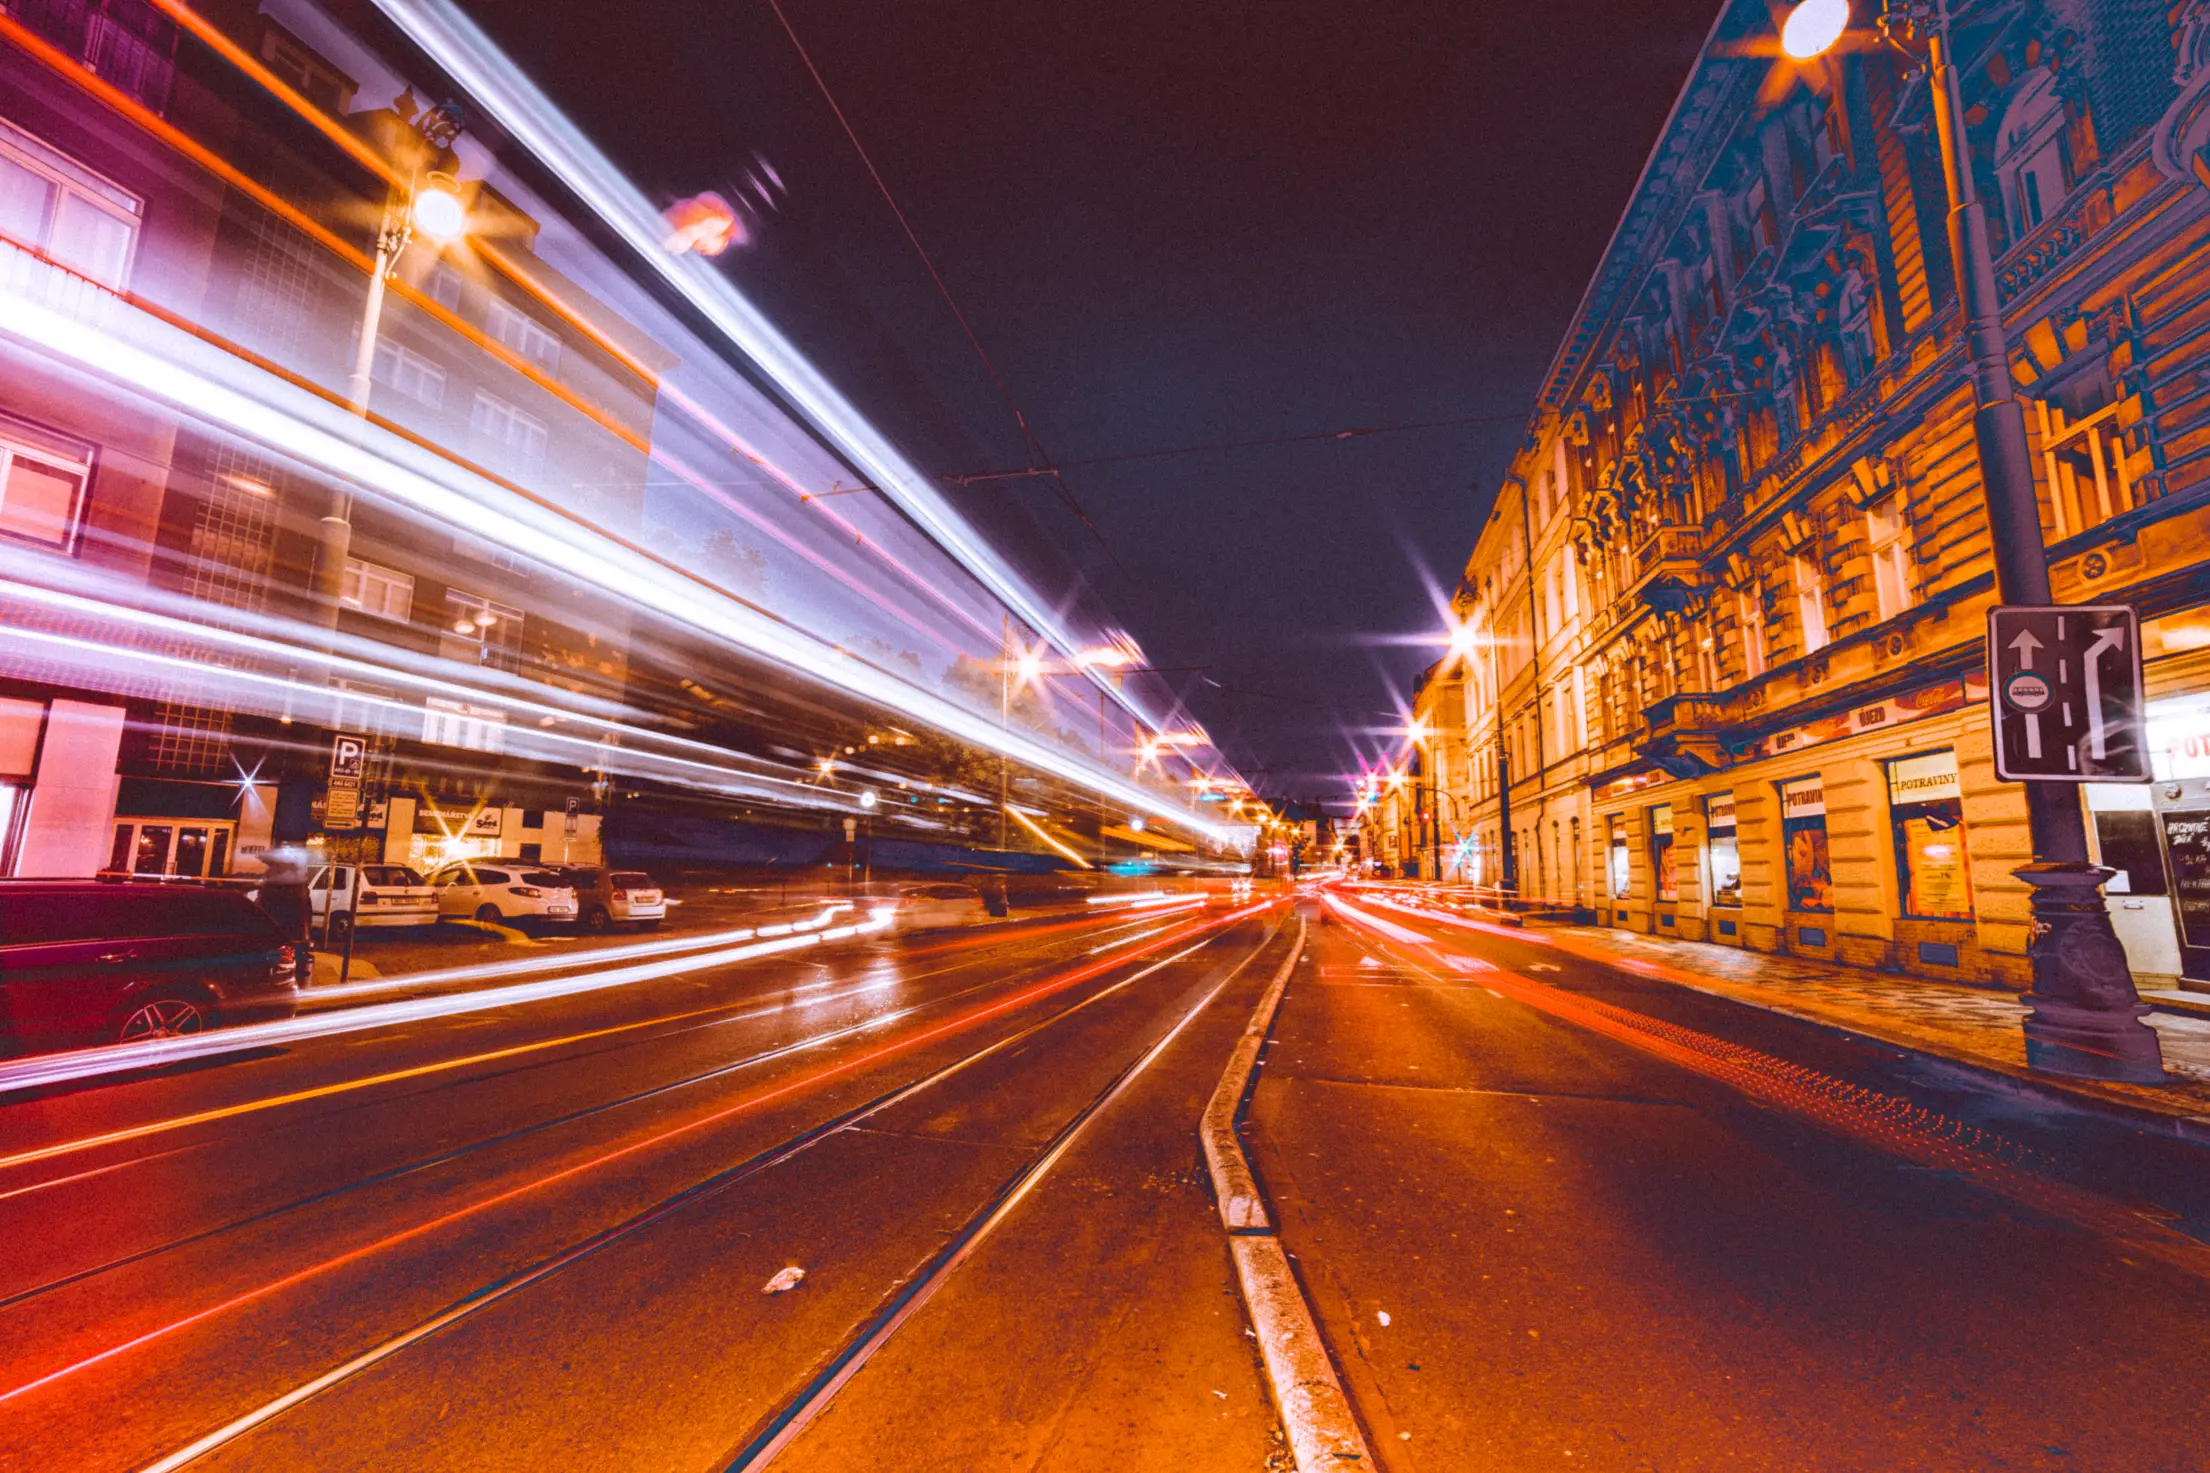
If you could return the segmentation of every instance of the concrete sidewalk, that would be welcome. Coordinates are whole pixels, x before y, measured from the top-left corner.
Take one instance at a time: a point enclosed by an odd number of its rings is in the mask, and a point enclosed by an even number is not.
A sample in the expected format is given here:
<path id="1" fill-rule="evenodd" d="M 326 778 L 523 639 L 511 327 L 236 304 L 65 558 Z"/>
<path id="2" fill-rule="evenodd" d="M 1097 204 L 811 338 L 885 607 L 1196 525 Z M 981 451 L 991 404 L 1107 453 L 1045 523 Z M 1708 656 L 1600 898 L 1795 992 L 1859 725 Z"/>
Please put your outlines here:
<path id="1" fill-rule="evenodd" d="M 2034 1071 L 2027 1066 L 2022 1025 L 2027 1009 L 2018 994 L 1711 944 L 1651 937 L 1608 928 L 1529 925 L 1526 934 L 1587 959 L 1615 964 L 1695 990 L 1856 1033 L 2087 1101 L 2166 1118 L 2189 1134 L 2210 1133 L 2210 1017 L 2159 1009 L 2145 1019 L 2161 1036 L 2168 1083 L 2160 1087 L 2076 1079 Z"/>

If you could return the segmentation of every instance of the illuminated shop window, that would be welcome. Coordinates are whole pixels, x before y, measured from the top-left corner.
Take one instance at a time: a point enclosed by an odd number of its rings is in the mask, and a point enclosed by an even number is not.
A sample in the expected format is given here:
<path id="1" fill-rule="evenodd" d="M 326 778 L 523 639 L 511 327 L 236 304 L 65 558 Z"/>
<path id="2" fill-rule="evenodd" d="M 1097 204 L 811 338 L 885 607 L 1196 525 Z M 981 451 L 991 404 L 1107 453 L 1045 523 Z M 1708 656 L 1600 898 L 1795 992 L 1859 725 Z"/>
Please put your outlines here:
<path id="1" fill-rule="evenodd" d="M 1782 811 L 1782 832 L 1788 893 L 1788 910 L 1797 912 L 1820 913 L 1832 911 L 1832 882 L 1822 777 L 1814 775 L 1779 784 Z"/>
<path id="2" fill-rule="evenodd" d="M 1657 804 L 1648 809 L 1650 852 L 1656 900 L 1673 903 L 1679 899 L 1677 856 L 1672 804 Z"/>
<path id="3" fill-rule="evenodd" d="M 1614 814 L 1609 817 L 1609 874 L 1612 897 L 1617 901 L 1629 898 L 1631 886 L 1631 859 L 1625 815 Z"/>
<path id="4" fill-rule="evenodd" d="M 1705 818 L 1707 837 L 1707 862 L 1710 874 L 1711 904 L 1722 907 L 1739 907 L 1742 903 L 1742 882 L 1734 796 L 1730 793 L 1711 795 L 1705 799 Z"/>
<path id="5" fill-rule="evenodd" d="M 1973 914 L 1958 772 L 1954 751 L 1946 750 L 1893 760 L 1886 764 L 1902 915 L 1913 919 L 1970 920 Z"/>

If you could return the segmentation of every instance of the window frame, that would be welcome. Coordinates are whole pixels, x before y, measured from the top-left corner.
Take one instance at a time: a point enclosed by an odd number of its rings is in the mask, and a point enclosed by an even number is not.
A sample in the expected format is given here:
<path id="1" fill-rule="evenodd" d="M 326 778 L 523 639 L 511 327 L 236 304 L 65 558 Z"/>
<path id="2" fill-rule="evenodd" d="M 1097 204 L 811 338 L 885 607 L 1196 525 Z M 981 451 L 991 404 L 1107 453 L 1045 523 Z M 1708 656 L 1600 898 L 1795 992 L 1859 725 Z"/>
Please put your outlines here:
<path id="1" fill-rule="evenodd" d="M 74 557 L 81 545 L 83 524 L 98 460 L 98 447 L 36 432 L 33 426 L 0 416 L 0 518 L 5 518 L 8 486 L 17 459 L 75 478 L 76 488 L 67 513 L 65 533 L 58 541 L 11 529 L 0 519 L 0 538 Z"/>
<path id="2" fill-rule="evenodd" d="M 413 575 L 359 558 L 347 557 L 339 601 L 342 606 L 363 614 L 393 622 L 411 624 L 415 584 Z M 387 591 L 404 587 L 405 613 L 393 614 L 385 607 L 369 608 L 366 596 L 370 583 L 381 584 Z M 354 597 L 346 591 L 353 587 L 358 578 L 361 595 Z M 388 606 L 388 598 L 378 601 Z"/>
<path id="3" fill-rule="evenodd" d="M 1873 582 L 1878 618 L 1883 621 L 1896 618 L 1916 605 L 1911 576 L 1913 565 L 1910 524 L 1900 492 L 1866 504 L 1867 547 L 1873 566 Z"/>
<path id="4" fill-rule="evenodd" d="M 1802 647 L 1799 654 L 1808 656 L 1832 643 L 1832 633 L 1823 575 L 1815 555 L 1799 552 L 1789 554 L 1790 577 L 1795 599 Z"/>
<path id="5" fill-rule="evenodd" d="M 0 119 L 0 157 L 45 181 L 50 186 L 36 240 L 16 242 L 70 272 L 115 291 L 127 292 L 144 224 L 144 198 L 77 161 L 68 154 L 5 119 Z M 64 201 L 72 196 L 128 227 L 128 239 L 113 281 L 56 253 L 53 237 L 61 219 Z"/>
<path id="6" fill-rule="evenodd" d="M 494 294 L 487 311 L 486 330 L 492 338 L 549 374 L 558 373 L 565 346 L 559 336 L 531 315 Z"/>
<path id="7" fill-rule="evenodd" d="M 549 425 L 499 396 L 479 388 L 475 391 L 470 410 L 470 428 L 473 433 L 496 444 L 500 449 L 516 456 L 523 465 L 534 466 L 542 462 L 549 449 Z M 534 431 L 534 443 L 517 444 L 510 433 L 514 426 L 523 427 L 528 442 L 528 432 Z M 494 432 L 487 423 L 492 416 L 498 419 L 500 427 Z"/>

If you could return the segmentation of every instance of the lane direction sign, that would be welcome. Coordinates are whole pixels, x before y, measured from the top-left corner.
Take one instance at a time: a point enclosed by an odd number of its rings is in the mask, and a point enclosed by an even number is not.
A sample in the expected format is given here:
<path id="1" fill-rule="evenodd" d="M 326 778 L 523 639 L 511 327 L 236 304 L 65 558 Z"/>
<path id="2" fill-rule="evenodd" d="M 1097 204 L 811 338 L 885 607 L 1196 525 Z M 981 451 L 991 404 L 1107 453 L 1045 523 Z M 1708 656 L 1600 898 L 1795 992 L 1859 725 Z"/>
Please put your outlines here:
<path id="1" fill-rule="evenodd" d="M 1999 606 L 1989 613 L 1990 696 L 1997 776 L 2009 781 L 2148 782 L 2152 780 L 2146 732 L 2139 630 L 2135 609 L 2121 605 Z"/>

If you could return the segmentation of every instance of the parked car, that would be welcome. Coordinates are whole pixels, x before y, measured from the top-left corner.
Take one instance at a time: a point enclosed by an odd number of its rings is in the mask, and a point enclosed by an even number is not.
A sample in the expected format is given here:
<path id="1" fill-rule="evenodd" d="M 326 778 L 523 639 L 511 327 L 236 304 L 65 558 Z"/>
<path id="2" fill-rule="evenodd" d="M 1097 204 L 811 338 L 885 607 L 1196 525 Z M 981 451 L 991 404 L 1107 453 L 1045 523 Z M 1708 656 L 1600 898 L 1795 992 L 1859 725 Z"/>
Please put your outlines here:
<path id="1" fill-rule="evenodd" d="M 558 874 L 539 866 L 507 861 L 454 861 L 432 872 L 428 881 L 438 892 L 438 919 L 471 919 L 492 924 L 525 919 L 572 921 L 577 915 L 575 892 Z"/>
<path id="2" fill-rule="evenodd" d="M 941 929 L 975 924 L 988 920 L 991 913 L 981 892 L 972 886 L 954 883 L 927 883 L 900 886 L 895 893 L 894 927 L 901 932 Z"/>
<path id="3" fill-rule="evenodd" d="M 225 1023 L 289 1016 L 296 1006 L 298 955 L 271 917 L 240 891 L 186 884 L 88 880 L 0 880 L 0 1051 L 25 1052 L 195 1034 Z"/>
<path id="4" fill-rule="evenodd" d="M 348 924 L 373 927 L 433 924 L 439 919 L 439 895 L 429 880 L 408 866 L 387 864 L 317 866 L 309 875 L 309 895 L 314 927 L 334 939 L 342 937 Z M 356 907 L 352 893 L 357 870 L 365 879 Z"/>
<path id="5" fill-rule="evenodd" d="M 661 888 L 646 873 L 591 867 L 563 866 L 556 873 L 575 890 L 578 920 L 586 930 L 605 931 L 616 925 L 633 925 L 640 929 L 656 929 L 666 917 L 667 901 Z"/>

